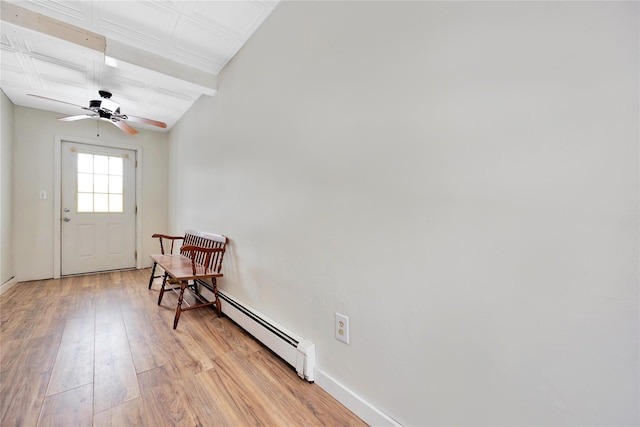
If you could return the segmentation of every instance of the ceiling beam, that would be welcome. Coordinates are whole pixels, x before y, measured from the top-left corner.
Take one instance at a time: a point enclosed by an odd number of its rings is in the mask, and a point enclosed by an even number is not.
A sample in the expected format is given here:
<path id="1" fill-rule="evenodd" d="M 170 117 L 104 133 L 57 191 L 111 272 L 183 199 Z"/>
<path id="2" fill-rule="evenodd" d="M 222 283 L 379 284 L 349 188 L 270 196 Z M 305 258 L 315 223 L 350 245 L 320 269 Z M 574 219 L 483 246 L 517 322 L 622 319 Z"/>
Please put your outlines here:
<path id="1" fill-rule="evenodd" d="M 143 68 L 181 80 L 197 87 L 200 92 L 207 95 L 214 95 L 217 91 L 217 75 L 185 65 L 167 58 L 144 51 L 114 40 L 107 40 L 104 36 L 58 20 L 1 0 L 0 19 L 10 24 L 82 46 L 102 56 L 101 61 L 108 57 L 113 58 L 117 61 Z"/>
<path id="2" fill-rule="evenodd" d="M 89 49 L 104 53 L 106 46 L 106 37 L 92 32 L 21 7 L 14 4 L 3 1 L 1 3 L 0 16 L 1 20 L 6 22 L 44 34 L 79 45 L 83 46 Z"/>
<path id="3" fill-rule="evenodd" d="M 211 96 L 217 92 L 217 75 L 185 65 L 176 61 L 142 50 L 114 40 L 109 39 L 106 46 L 105 55 L 110 58 L 150 70 L 179 79 L 197 86 L 202 93 Z"/>

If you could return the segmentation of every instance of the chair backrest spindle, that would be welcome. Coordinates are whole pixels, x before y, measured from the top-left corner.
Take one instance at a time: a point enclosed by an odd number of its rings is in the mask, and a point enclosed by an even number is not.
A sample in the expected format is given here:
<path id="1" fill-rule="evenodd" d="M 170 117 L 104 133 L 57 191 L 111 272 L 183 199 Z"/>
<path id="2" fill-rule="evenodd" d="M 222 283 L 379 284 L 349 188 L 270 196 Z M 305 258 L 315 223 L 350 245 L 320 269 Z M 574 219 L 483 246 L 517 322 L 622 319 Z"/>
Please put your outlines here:
<path id="1" fill-rule="evenodd" d="M 224 236 L 220 235 L 195 231 L 191 230 L 186 230 L 182 247 L 191 246 L 196 246 L 208 249 L 221 249 L 221 251 L 210 252 L 196 251 L 194 258 L 195 262 L 205 266 L 209 269 L 218 273 L 220 272 L 222 266 L 222 262 L 228 239 Z M 180 253 L 185 256 L 191 257 L 191 254 L 181 249 Z"/>

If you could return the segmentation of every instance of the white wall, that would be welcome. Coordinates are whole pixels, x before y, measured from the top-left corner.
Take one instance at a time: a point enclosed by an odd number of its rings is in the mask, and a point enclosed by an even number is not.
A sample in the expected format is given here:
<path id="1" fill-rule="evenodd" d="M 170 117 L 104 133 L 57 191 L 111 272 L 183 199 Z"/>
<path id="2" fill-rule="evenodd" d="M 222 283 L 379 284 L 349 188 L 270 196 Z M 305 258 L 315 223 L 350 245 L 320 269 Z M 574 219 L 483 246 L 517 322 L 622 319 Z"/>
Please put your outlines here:
<path id="1" fill-rule="evenodd" d="M 14 276 L 14 268 L 12 248 L 13 244 L 12 189 L 12 171 L 14 116 L 14 108 L 12 103 L 4 93 L 0 90 L 0 114 L 1 126 L 0 149 L 0 260 L 0 290 L 5 289 L 2 285 L 10 281 Z"/>
<path id="2" fill-rule="evenodd" d="M 226 234 L 232 239 L 221 287 L 317 345 L 320 376 L 330 376 L 403 425 L 638 425 L 638 363 L 638 116 L 638 2 L 282 2 L 220 76 L 218 95 L 201 99 L 171 132 L 171 228 L 175 233 L 191 228 Z M 333 338 L 334 312 L 351 316 L 351 345 L 342 344 Z"/>
<path id="3" fill-rule="evenodd" d="M 72 122 L 62 122 L 55 120 L 61 114 L 15 106 L 14 179 L 14 250 L 16 276 L 19 281 L 40 279 L 53 277 L 54 237 L 54 144 L 56 136 L 64 136 L 71 140 L 79 138 L 105 145 L 114 144 L 125 144 L 142 148 L 142 206 L 138 208 L 142 215 L 142 248 L 143 266 L 151 266 L 148 254 L 158 251 L 157 241 L 149 236 L 156 232 L 164 232 L 167 228 L 168 138 L 168 134 L 143 130 L 135 136 L 128 135 L 109 123 L 100 122 L 98 138 L 96 120 L 87 120 Z M 39 190 L 45 190 L 48 196 L 46 200 L 39 199 Z"/>

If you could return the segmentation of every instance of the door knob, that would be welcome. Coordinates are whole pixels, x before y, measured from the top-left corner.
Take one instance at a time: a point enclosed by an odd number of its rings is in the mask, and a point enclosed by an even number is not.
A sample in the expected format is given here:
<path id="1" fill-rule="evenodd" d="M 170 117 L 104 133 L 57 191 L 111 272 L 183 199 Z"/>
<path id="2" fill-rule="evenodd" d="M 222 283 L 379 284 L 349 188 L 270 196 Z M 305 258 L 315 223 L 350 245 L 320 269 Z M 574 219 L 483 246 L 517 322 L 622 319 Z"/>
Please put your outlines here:
<path id="1" fill-rule="evenodd" d="M 69 222 L 71 219 L 69 217 L 65 217 L 62 219 L 66 222 Z"/>

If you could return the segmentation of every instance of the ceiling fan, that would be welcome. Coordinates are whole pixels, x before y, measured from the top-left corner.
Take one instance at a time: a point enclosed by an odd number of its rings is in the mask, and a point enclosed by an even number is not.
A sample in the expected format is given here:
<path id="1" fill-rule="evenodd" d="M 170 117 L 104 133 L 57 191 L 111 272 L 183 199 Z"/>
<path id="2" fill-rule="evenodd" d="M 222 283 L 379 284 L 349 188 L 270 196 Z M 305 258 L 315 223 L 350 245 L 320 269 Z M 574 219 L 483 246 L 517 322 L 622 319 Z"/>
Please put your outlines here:
<path id="1" fill-rule="evenodd" d="M 122 114 L 120 110 L 119 104 L 111 100 L 112 93 L 104 90 L 98 90 L 101 99 L 95 100 L 91 100 L 88 107 L 78 105 L 67 102 L 41 96 L 32 94 L 27 95 L 39 98 L 67 104 L 75 106 L 88 111 L 84 114 L 58 118 L 61 121 L 73 121 L 90 118 L 96 118 L 111 122 L 125 132 L 129 134 L 134 135 L 138 133 L 135 129 L 128 124 L 127 121 L 143 123 L 161 128 L 165 128 L 168 126 L 163 122 L 135 116 Z"/>

